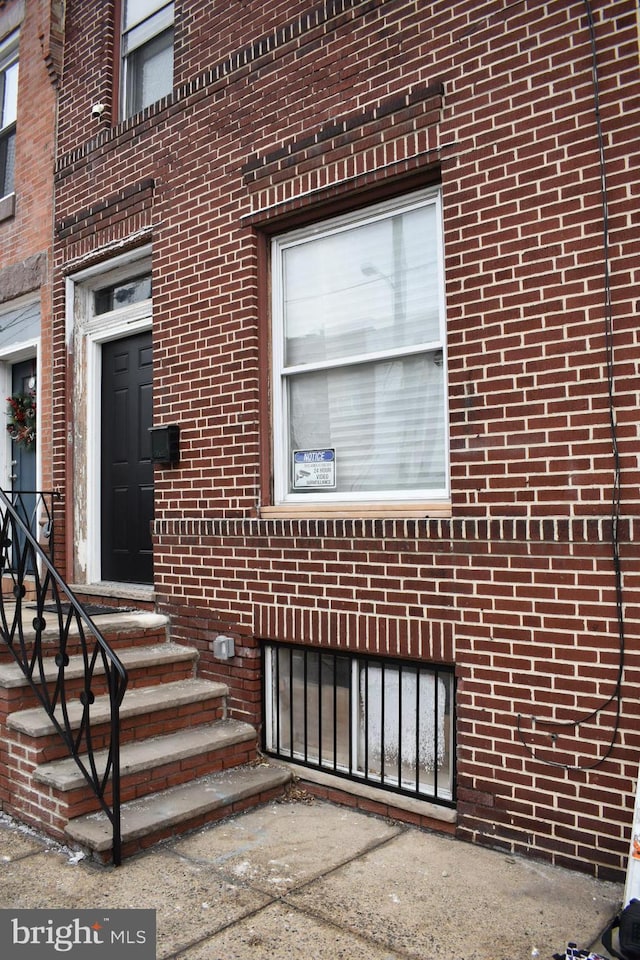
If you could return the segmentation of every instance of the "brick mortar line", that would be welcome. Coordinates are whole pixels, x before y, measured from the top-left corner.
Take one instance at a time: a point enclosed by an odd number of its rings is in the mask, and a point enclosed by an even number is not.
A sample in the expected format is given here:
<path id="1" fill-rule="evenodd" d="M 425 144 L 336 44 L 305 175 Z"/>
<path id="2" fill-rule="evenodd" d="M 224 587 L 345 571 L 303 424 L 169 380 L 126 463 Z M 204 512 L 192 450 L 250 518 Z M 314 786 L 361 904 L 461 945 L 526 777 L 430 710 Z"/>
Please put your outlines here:
<path id="1" fill-rule="evenodd" d="M 209 539 L 222 537 L 246 540 L 268 537 L 274 539 L 356 539 L 431 540 L 435 542 L 522 542 L 533 543 L 566 542 L 577 544 L 611 543 L 611 517 L 559 518 L 511 518 L 507 517 L 483 519 L 468 518 L 450 519 L 435 518 L 407 519 L 387 518 L 371 519 L 308 519 L 202 518 L 185 517 L 154 520 L 153 533 L 161 545 L 164 537 L 195 538 Z M 634 529 L 640 521 L 640 516 L 630 515 L 619 520 L 619 538 L 621 542 L 634 543 Z"/>

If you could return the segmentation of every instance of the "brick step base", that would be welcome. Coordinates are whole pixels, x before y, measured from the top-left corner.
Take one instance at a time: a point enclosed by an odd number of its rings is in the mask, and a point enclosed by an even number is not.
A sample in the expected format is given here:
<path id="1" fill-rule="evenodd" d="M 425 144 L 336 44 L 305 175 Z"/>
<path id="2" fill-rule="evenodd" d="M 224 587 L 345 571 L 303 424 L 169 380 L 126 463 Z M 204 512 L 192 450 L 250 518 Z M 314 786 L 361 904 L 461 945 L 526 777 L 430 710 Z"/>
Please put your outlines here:
<path id="1" fill-rule="evenodd" d="M 119 649 L 118 656 L 128 672 L 128 689 L 161 681 L 185 679 L 192 675 L 197 658 L 197 652 L 192 648 L 165 641 L 160 643 Z M 9 712 L 16 712 L 39 704 L 38 700 L 22 670 L 16 661 L 0 664 L 0 695 L 7 703 Z M 80 695 L 83 688 L 84 670 L 84 659 L 79 655 L 72 655 L 64 671 L 64 680 L 67 699 Z M 44 677 L 51 691 L 59 677 L 59 669 L 53 657 L 43 657 Z M 105 672 L 103 661 L 99 658 L 94 669 L 92 689 L 96 695 L 106 693 L 106 678 L 102 684 Z M 33 675 L 40 682 L 40 675 L 37 669 Z"/>
<path id="2" fill-rule="evenodd" d="M 228 691 L 225 684 L 194 678 L 142 687 L 135 687 L 127 690 L 120 709 L 120 723 L 121 743 L 167 733 L 223 719 L 226 711 L 225 699 Z M 68 752 L 51 719 L 40 706 L 10 713 L 5 721 L 9 739 L 15 739 L 23 747 L 27 746 L 35 764 L 65 756 Z M 94 751 L 107 747 L 111 735 L 109 698 L 104 696 L 97 698 L 90 708 L 92 745 Z M 81 725 L 84 708 L 78 699 L 68 705 L 67 714 L 72 731 L 77 732 Z M 58 710 L 55 715 L 62 722 L 62 713 Z M 11 743 L 8 748 L 11 757 Z"/>
<path id="3" fill-rule="evenodd" d="M 167 837 L 184 833 L 279 796 L 291 779 L 291 772 L 282 767 L 262 763 L 229 769 L 122 805 L 122 853 L 125 858 Z M 65 831 L 68 838 L 103 862 L 110 860 L 112 848 L 112 830 L 110 822 L 104 813 L 93 814 L 70 820 Z"/>
<path id="4" fill-rule="evenodd" d="M 290 771 L 257 763 L 257 732 L 250 724 L 227 719 L 227 684 L 197 677 L 197 650 L 168 640 L 168 619 L 147 611 L 124 611 L 95 617 L 96 626 L 127 669 L 129 681 L 120 709 L 120 793 L 123 815 L 122 856 L 127 856 L 157 841 L 277 796 L 291 778 Z M 61 840 L 73 840 L 99 860 L 111 859 L 113 838 L 110 821 L 56 727 L 36 697 L 7 647 L 0 654 L 0 727 L 6 764 L 0 770 L 0 797 L 5 811 Z M 93 761 L 100 780 L 106 784 L 104 799 L 109 806 L 112 798 L 107 766 L 112 722 L 104 666 L 99 657 L 92 678 L 89 712 L 92 759 L 79 757 L 87 773 Z M 84 663 L 72 630 L 64 651 L 70 657 L 63 674 L 68 726 L 80 752 L 87 749 L 87 732 L 83 725 Z M 37 665 L 37 681 L 44 679 L 51 697 L 61 679 L 54 657 L 58 650 L 54 616 L 48 615 L 42 646 L 43 678 Z M 27 620 L 21 656 L 28 661 L 36 634 Z M 54 715 L 64 730 L 63 715 L 59 706 Z"/>
<path id="5" fill-rule="evenodd" d="M 121 747 L 121 802 L 137 799 L 209 774 L 255 761 L 257 754 L 257 735 L 254 727 L 241 721 L 223 720 L 215 723 L 145 740 L 131 742 Z M 70 819 L 102 808 L 75 760 L 66 757 L 36 766 L 32 778 L 47 790 L 52 805 L 65 812 L 65 818 Z M 94 754 L 94 762 L 99 775 L 104 774 L 108 756 L 106 750 Z M 89 770 L 89 757 L 81 756 L 80 761 Z M 111 793 L 107 790 L 106 799 L 111 802 Z"/>
<path id="6" fill-rule="evenodd" d="M 126 611 L 112 614 L 94 616 L 92 621 L 110 646 L 117 651 L 123 647 L 161 643 L 167 640 L 168 621 L 165 616 L 143 611 Z M 42 653 L 43 657 L 54 656 L 58 652 L 59 636 L 56 614 L 44 612 L 45 625 L 41 637 Z M 30 652 L 36 633 L 33 623 L 37 612 L 35 608 L 33 610 L 23 609 L 24 632 L 23 637 L 26 651 Z M 69 630 L 66 652 L 70 657 L 81 652 L 77 625 L 72 621 Z M 0 663 L 14 663 L 14 658 L 6 644 L 0 644 Z M 93 641 L 87 630 L 87 641 L 91 646 Z"/>

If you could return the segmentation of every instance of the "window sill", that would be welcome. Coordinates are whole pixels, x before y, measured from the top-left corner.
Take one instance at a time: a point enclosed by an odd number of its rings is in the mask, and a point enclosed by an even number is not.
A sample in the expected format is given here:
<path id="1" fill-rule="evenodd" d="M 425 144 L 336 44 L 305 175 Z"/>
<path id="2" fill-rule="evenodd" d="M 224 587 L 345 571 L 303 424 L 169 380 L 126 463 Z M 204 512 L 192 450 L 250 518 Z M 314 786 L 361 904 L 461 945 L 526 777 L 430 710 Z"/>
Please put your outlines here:
<path id="1" fill-rule="evenodd" d="M 435 803 L 427 799 L 415 799 L 350 780 L 280 759 L 269 758 L 269 762 L 289 769 L 300 783 L 308 783 L 315 784 L 363 799 L 415 815 L 452 825 L 457 824 L 457 810 L 453 808 Z"/>
<path id="2" fill-rule="evenodd" d="M 378 519 L 391 518 L 410 519 L 433 518 L 451 518 L 452 512 L 450 501 L 439 501 L 419 503 L 412 502 L 392 504 L 388 503 L 326 503 L 284 504 L 260 507 L 260 516 L 265 519 Z"/>
<path id="3" fill-rule="evenodd" d="M 0 221 L 12 218 L 15 214 L 15 202 L 16 200 L 15 193 L 12 193 L 0 199 Z"/>

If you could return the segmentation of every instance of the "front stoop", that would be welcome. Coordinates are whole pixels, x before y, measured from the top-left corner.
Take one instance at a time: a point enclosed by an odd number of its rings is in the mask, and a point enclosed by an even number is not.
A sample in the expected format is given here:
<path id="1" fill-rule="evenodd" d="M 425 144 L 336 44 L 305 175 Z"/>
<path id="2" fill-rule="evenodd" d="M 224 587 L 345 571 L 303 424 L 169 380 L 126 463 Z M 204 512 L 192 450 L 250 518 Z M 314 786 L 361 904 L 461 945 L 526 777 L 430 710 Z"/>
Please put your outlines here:
<path id="1" fill-rule="evenodd" d="M 167 621 L 152 614 L 135 612 L 95 619 L 129 671 L 129 684 L 121 706 L 121 748 L 122 854 L 126 857 L 158 841 L 281 795 L 292 776 L 288 770 L 257 761 L 257 735 L 253 725 L 227 718 L 227 685 L 197 678 L 197 651 L 167 639 Z M 99 860 L 109 861 L 112 847 L 112 826 L 75 761 L 69 757 L 64 744 L 15 663 L 0 662 L 0 717 L 5 765 L 2 781 L 2 808 L 17 818 L 36 825 L 58 840 L 73 840 Z M 98 677 L 94 678 L 95 701 L 91 708 L 94 762 L 98 771 L 105 770 L 109 732 L 109 704 Z M 83 675 L 81 658 L 72 656 L 65 670 L 65 687 L 75 693 L 67 712 L 72 725 L 80 725 L 83 709 L 79 700 Z M 53 682 L 59 672 L 52 658 L 45 662 L 45 677 Z"/>

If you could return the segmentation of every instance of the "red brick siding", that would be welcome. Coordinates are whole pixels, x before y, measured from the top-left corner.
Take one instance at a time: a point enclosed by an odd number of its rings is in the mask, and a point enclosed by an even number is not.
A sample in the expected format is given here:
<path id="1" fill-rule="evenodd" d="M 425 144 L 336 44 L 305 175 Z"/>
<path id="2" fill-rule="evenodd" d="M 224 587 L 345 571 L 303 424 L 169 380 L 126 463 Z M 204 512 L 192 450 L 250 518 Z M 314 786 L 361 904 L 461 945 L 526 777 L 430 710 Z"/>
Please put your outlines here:
<path id="1" fill-rule="evenodd" d="M 616 412 L 622 471 L 621 551 L 625 580 L 627 660 L 619 735 L 611 758 L 592 772 L 567 770 L 532 759 L 516 728 L 543 758 L 587 766 L 603 754 L 614 723 L 613 707 L 556 740 L 526 719 L 532 715 L 564 721 L 585 717 L 612 694 L 617 674 L 618 640 L 609 519 L 613 479 L 605 342 L 603 224 L 586 4 L 557 0 L 534 12 L 525 5 L 483 12 L 452 0 L 419 7 L 407 0 L 230 4 L 215 10 L 195 0 L 176 4 L 176 91 L 133 122 L 95 126 L 86 107 L 93 97 L 111 103 L 111 78 L 102 58 L 109 41 L 108 4 L 101 22 L 78 0 L 70 0 L 57 174 L 56 261 L 59 274 L 153 240 L 155 421 L 181 424 L 181 465 L 156 472 L 155 571 L 159 606 L 171 614 L 173 635 L 199 647 L 202 673 L 231 683 L 231 713 L 257 720 L 260 713 L 259 638 L 290 640 L 455 663 L 458 679 L 459 834 L 613 877 L 623 868 L 638 759 L 635 693 L 638 677 L 638 339 L 634 308 L 638 240 L 632 226 L 638 153 L 638 49 L 634 0 L 593 1 L 608 187 Z M 268 268 L 264 235 L 320 214 L 440 180 L 443 192 L 450 396 L 452 521 L 279 521 L 259 518 L 260 506 L 268 504 Z M 56 288 L 60 410 L 64 391 L 64 303 L 61 279 Z M 213 660 L 209 644 L 219 631 L 234 635 L 238 656 L 227 665 Z M 56 477 L 65 484 L 63 432 L 56 433 Z"/>
<path id="2" fill-rule="evenodd" d="M 55 156 L 54 136 L 56 113 L 55 66 L 59 60 L 59 54 L 51 51 L 57 42 L 58 30 L 50 4 L 41 0 L 24 4 L 24 17 L 19 27 L 19 71 L 14 189 L 16 198 L 14 216 L 0 221 L 0 306 L 10 304 L 12 298 L 39 294 L 41 325 L 40 358 L 43 373 L 38 384 L 38 398 L 40 409 L 40 430 L 38 439 L 42 468 L 42 489 L 51 490 L 51 426 L 52 352 L 51 339 L 52 319 L 51 286 L 53 209 L 52 178 Z M 3 14 L 8 18 L 13 11 L 7 9 Z"/>

